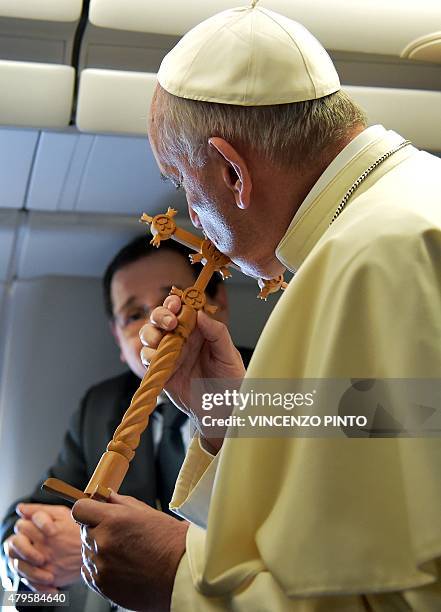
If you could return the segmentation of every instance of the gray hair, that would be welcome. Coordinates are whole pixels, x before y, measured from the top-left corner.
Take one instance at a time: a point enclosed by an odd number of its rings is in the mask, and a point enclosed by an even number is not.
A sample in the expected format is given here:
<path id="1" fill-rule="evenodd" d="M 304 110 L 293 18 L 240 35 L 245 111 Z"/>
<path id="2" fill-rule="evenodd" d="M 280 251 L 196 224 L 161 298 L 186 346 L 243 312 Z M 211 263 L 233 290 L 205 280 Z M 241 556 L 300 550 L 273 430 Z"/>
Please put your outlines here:
<path id="1" fill-rule="evenodd" d="M 150 124 L 151 132 L 156 135 L 156 143 L 162 158 L 174 165 L 181 159 L 186 159 L 191 166 L 201 167 L 206 163 L 208 139 L 214 136 L 222 137 L 234 146 L 250 148 L 256 153 L 269 161 L 282 166 L 300 166 L 322 158 L 326 149 L 344 141 L 353 128 L 366 125 L 366 118 L 362 109 L 341 90 L 319 99 L 278 105 L 245 107 L 241 106 L 190 100 L 174 96 L 158 85 L 154 94 Z"/>

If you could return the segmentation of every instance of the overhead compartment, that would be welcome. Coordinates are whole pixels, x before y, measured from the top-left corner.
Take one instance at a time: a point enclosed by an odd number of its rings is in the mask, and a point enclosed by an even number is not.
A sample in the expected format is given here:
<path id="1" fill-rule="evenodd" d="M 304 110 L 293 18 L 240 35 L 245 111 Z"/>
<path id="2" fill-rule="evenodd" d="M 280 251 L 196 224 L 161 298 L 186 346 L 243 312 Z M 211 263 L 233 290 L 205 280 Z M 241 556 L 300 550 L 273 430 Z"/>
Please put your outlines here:
<path id="1" fill-rule="evenodd" d="M 46 64 L 31 62 L 20 62 L 0 60 L 0 125 L 6 125 L 39 127 L 62 128 L 69 125 L 72 109 L 75 72 L 73 67 L 64 65 Z"/>
<path id="2" fill-rule="evenodd" d="M 27 19 L 66 22 L 70 22 L 78 20 L 81 14 L 82 0 L 8 0 L 2 0 L 0 7 L 0 16 L 5 17 Z"/>
<path id="3" fill-rule="evenodd" d="M 95 26 L 88 20 L 81 38 L 81 43 L 79 51 L 78 71 L 88 68 L 110 69 L 127 71 L 151 72 L 156 73 L 164 56 L 176 44 L 180 37 L 141 32 L 128 32 L 124 30 L 108 29 Z"/>
<path id="4" fill-rule="evenodd" d="M 441 90 L 441 66 L 437 64 L 441 19 L 441 5 L 439 0 L 404 0 L 398 4 L 374 0 L 370 3 L 318 0 L 312 3 L 308 0 L 261 0 L 259 6 L 275 10 L 302 23 L 311 30 L 329 51 L 345 86 L 365 87 L 366 91 L 358 90 L 354 93 L 366 107 L 371 123 L 381 122 L 397 131 L 409 132 L 417 145 L 439 152 L 441 144 L 436 130 L 428 131 L 426 118 L 418 115 L 419 109 L 427 103 L 430 117 L 437 117 L 437 96 L 429 94 Z M 237 6 L 236 0 L 194 0 L 190 3 L 167 0 L 157 3 L 140 0 L 90 0 L 88 24 L 82 42 L 80 54 L 80 67 L 86 67 L 81 78 L 77 122 L 80 130 L 113 133 L 145 134 L 145 119 L 156 72 L 162 58 L 183 34 L 200 21 L 220 11 Z M 400 108 L 409 108 L 410 118 L 390 112 L 402 94 L 404 103 Z M 100 97 L 108 99 L 108 105 L 96 103 Z"/>
<path id="5" fill-rule="evenodd" d="M 138 73 L 104 70 L 85 70 L 82 75 L 77 120 L 78 128 L 90 131 L 117 133 L 145 134 L 150 101 L 156 80 L 153 73 Z M 434 151 L 441 151 L 441 131 L 433 128 L 441 123 L 441 92 L 415 89 L 351 86 L 345 84 L 344 89 L 366 110 L 369 124 L 381 123 L 411 139 L 416 146 Z"/>
<path id="6" fill-rule="evenodd" d="M 409 135 L 417 146 L 441 152 L 441 133 L 429 128 L 429 118 L 439 122 L 439 92 L 441 88 L 441 66 L 437 64 L 441 21 L 441 3 L 437 0 L 404 0 L 398 4 L 374 0 L 370 3 L 318 0 L 312 3 L 308 0 L 261 0 L 259 6 L 277 11 L 302 23 L 311 30 L 330 52 L 343 83 L 366 108 L 370 123 L 383 123 L 388 127 Z M 167 0 L 157 3 L 140 0 L 90 0 L 89 19 L 80 54 L 80 65 L 87 67 L 81 79 L 77 124 L 80 130 L 114 133 L 143 134 L 155 73 L 162 57 L 184 33 L 202 20 L 218 12 L 238 5 L 235 0 L 194 0 L 190 3 Z M 100 96 L 100 84 L 103 92 L 102 97 L 108 99 L 109 110 L 96 102 Z M 392 112 L 398 102 L 399 112 Z"/>
<path id="7" fill-rule="evenodd" d="M 79 130 L 87 132 L 111 132 L 131 134 L 147 134 L 147 117 L 153 93 L 156 83 L 156 74 L 128 71 L 86 69 L 81 72 L 77 106 L 76 121 Z"/>
<path id="8" fill-rule="evenodd" d="M 441 92 L 398 89 L 345 86 L 344 88 L 363 108 L 366 112 L 370 125 L 380 123 L 386 127 L 396 131 L 406 138 L 411 140 L 415 146 L 436 152 L 441 151 L 441 130 L 435 127 L 441 125 Z"/>
<path id="9" fill-rule="evenodd" d="M 16 61 L 28 61 L 71 64 L 74 37 L 81 16 L 83 4 L 82 0 L 0 0 L 0 59 Z"/>
<path id="10" fill-rule="evenodd" d="M 277 11 L 305 25 L 322 43 L 327 49 L 360 53 L 368 53 L 400 56 L 405 48 L 416 39 L 440 29 L 441 9 L 439 0 L 401 0 L 397 2 L 386 2 L 382 0 L 372 0 L 368 2 L 341 0 L 313 0 L 261 0 L 259 6 Z M 203 20 L 220 11 L 238 6 L 237 0 L 193 0 L 189 2 L 177 2 L 173 0 L 163 0 L 159 3 L 142 0 L 90 0 L 89 19 L 95 26 L 129 31 L 154 33 L 166 35 L 181 35 Z"/>

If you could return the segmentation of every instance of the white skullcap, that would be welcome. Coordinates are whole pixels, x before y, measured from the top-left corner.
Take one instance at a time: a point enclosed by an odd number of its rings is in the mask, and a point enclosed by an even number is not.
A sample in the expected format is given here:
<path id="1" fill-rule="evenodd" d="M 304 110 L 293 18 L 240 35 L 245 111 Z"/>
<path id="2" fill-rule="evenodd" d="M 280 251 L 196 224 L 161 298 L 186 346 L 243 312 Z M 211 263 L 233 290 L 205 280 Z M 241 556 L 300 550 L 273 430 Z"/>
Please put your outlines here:
<path id="1" fill-rule="evenodd" d="M 272 105 L 316 99 L 330 94 L 340 89 L 339 77 L 329 56 L 320 43 L 300 24 L 284 16 L 261 7 L 250 6 L 223 11 L 204 21 L 189 31 L 163 59 L 157 76 L 160 84 L 166 91 L 176 96 L 189 99 L 246 106 Z"/>

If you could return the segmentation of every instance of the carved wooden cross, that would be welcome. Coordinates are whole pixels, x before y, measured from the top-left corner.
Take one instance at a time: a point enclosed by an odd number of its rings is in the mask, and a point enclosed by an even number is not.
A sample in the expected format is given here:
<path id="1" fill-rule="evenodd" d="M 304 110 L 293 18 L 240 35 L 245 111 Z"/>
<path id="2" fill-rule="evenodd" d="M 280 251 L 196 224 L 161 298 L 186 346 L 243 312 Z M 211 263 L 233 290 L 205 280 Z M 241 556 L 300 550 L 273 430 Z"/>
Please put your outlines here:
<path id="1" fill-rule="evenodd" d="M 177 211 L 169 207 L 166 213 L 152 217 L 144 213 L 139 221 L 150 225 L 150 231 L 154 235 L 150 243 L 159 248 L 161 241 L 172 238 L 198 252 L 190 256 L 192 263 L 201 262 L 205 265 L 193 285 L 183 290 L 173 287 L 170 293 L 180 297 L 182 305 L 177 327 L 163 336 L 138 389 L 135 393 L 129 406 L 98 464 L 84 492 L 58 479 L 50 478 L 43 483 L 42 488 L 72 502 L 86 497 L 105 501 L 109 498 L 111 489 L 117 492 L 126 474 L 140 441 L 140 437 L 148 425 L 150 416 L 156 407 L 158 397 L 174 369 L 184 344 L 196 325 L 197 311 L 203 309 L 211 314 L 217 308 L 206 303 L 205 290 L 213 274 L 218 271 L 224 279 L 231 276 L 227 266 L 234 266 L 229 258 L 221 253 L 210 240 L 201 238 L 176 226 L 173 218 Z M 259 279 L 260 292 L 258 298 L 266 299 L 269 294 L 286 288 L 287 284 L 282 276 L 271 280 Z"/>

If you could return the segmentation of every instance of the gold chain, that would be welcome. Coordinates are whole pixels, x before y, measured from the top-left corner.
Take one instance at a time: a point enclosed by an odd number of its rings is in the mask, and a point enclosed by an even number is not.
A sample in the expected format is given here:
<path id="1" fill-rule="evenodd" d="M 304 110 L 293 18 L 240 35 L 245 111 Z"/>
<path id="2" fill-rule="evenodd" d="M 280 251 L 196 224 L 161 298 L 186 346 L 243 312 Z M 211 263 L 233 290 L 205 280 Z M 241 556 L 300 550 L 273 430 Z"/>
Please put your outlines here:
<path id="1" fill-rule="evenodd" d="M 359 176 L 343 197 L 332 218 L 329 225 L 331 225 L 339 216 L 344 209 L 348 201 L 361 184 L 371 173 L 374 170 L 382 163 L 391 156 L 406 146 L 412 144 L 410 140 L 405 140 L 395 147 L 380 157 Z"/>

